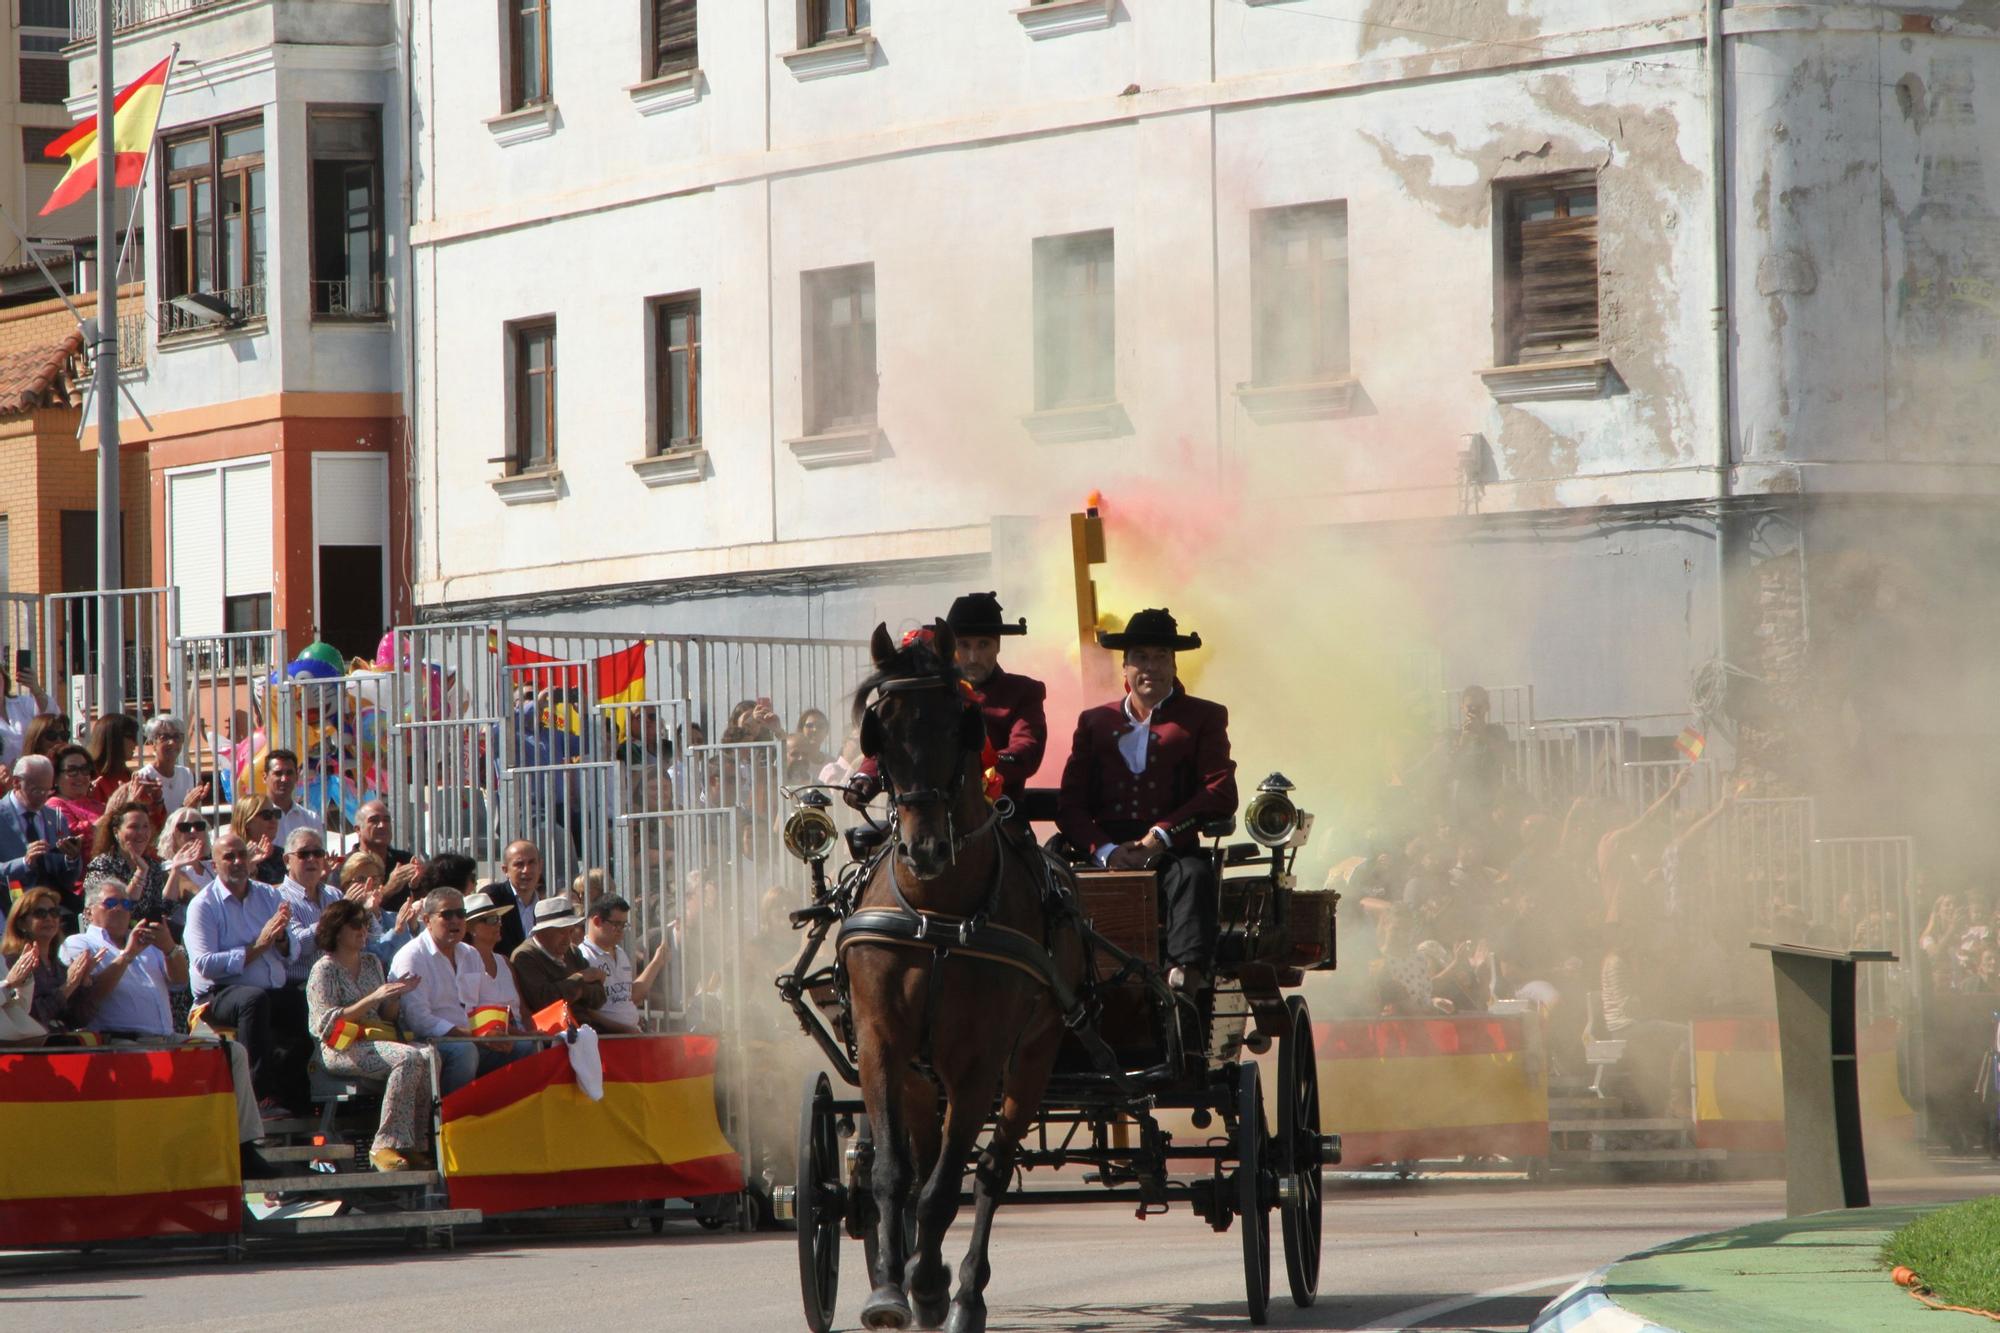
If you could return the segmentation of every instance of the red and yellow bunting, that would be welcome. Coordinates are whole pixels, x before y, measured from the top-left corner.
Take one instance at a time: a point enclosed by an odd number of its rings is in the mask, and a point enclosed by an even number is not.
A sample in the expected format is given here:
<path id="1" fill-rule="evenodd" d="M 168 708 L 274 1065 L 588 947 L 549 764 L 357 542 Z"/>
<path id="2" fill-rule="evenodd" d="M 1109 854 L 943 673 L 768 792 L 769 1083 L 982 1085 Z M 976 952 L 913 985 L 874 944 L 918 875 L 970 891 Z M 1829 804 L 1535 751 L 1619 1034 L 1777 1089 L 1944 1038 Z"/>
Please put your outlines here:
<path id="1" fill-rule="evenodd" d="M 510 1010 L 504 1006 L 482 1006 L 473 1010 L 469 1014 L 472 1035 L 479 1037 L 504 1035 L 509 1029 Z"/>
<path id="2" fill-rule="evenodd" d="M 230 1063 L 220 1047 L 198 1046 L 176 1051 L 0 1052 L 0 1143 L 12 1146 L 0 1154 L 0 1247 L 63 1245 L 189 1233 L 228 1233 L 239 1229 L 243 1201 Z"/>
<path id="3" fill-rule="evenodd" d="M 1783 1087 L 1777 1024 L 1773 1018 L 1699 1020 L 1692 1024 L 1697 1146 L 1747 1152 L 1782 1153 L 1785 1144 Z M 1859 1092 L 1865 1131 L 1906 1139 L 1915 1135 L 1915 1112 L 1903 1097 L 1898 1083 L 1897 1023 L 1884 1018 L 1857 1032 Z"/>
<path id="4" fill-rule="evenodd" d="M 1549 1143 L 1546 1063 L 1531 1045 L 1533 1016 L 1484 1015 L 1321 1022 L 1314 1025 L 1324 1125 L 1342 1134 L 1343 1162 L 1351 1166 L 1464 1155 L 1546 1157 Z"/>
<path id="5" fill-rule="evenodd" d="M 715 1039 L 696 1035 L 604 1039 L 600 1044 L 604 1098 L 593 1102 L 575 1082 L 567 1049 L 557 1045 L 478 1079 L 443 1100 L 440 1162 L 452 1206 L 500 1213 L 560 1205 L 729 1193 L 742 1188 L 742 1162 L 721 1131 L 714 1102 Z"/>

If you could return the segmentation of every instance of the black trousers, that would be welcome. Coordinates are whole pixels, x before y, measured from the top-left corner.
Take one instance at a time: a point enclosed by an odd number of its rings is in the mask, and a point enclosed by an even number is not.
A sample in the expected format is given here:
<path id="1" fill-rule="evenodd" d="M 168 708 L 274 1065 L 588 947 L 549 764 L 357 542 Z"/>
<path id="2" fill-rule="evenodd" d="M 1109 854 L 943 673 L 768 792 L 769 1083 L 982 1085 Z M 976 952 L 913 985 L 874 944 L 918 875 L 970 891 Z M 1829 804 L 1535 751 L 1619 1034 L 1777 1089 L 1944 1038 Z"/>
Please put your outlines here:
<path id="1" fill-rule="evenodd" d="M 1161 907 L 1166 940 L 1166 964 L 1195 964 L 1205 969 L 1212 966 L 1218 931 L 1218 885 L 1213 860 L 1203 855 L 1170 856 L 1161 863 L 1158 872 Z"/>
<path id="2" fill-rule="evenodd" d="M 208 1017 L 216 1025 L 233 1028 L 248 1057 L 258 1098 L 272 1098 L 292 1109 L 304 1108 L 308 1099 L 307 1062 L 311 1053 L 311 1039 L 307 1029 L 307 1008 L 302 985 L 290 984 L 273 990 L 239 983 L 210 993 Z"/>

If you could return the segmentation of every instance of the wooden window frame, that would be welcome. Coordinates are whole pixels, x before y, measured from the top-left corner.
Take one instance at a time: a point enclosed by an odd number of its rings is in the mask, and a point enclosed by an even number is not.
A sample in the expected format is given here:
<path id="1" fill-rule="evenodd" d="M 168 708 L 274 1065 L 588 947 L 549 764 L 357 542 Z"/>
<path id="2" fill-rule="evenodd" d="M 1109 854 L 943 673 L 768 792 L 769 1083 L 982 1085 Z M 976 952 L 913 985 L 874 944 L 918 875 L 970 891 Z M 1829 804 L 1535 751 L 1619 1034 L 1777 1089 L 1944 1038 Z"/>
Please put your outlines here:
<path id="1" fill-rule="evenodd" d="M 1116 400 L 1116 246 L 1114 230 L 1106 228 L 1034 239 L 1035 407 L 1039 412 L 1102 405 Z M 1058 379 L 1057 366 L 1067 364 L 1076 369 L 1075 352 L 1089 341 L 1102 339 L 1102 394 L 1069 392 L 1058 398 L 1054 386 L 1079 378 L 1073 374 Z M 1093 266 L 1103 271 L 1110 289 L 1102 292 L 1095 288 L 1077 303 L 1072 303 L 1067 293 L 1056 286 L 1068 271 L 1076 255 L 1086 251 Z M 1065 327 L 1059 346 L 1055 343 L 1055 329 L 1075 311 L 1102 296 L 1108 313 L 1100 328 L 1094 318 L 1088 327 L 1079 322 L 1074 328 Z M 1059 310 L 1052 303 L 1060 299 L 1064 307 Z"/>
<path id="2" fill-rule="evenodd" d="M 1499 187 L 1495 214 L 1501 221 L 1497 270 L 1500 276 L 1495 305 L 1500 313 L 1496 364 L 1505 367 L 1594 356 L 1601 346 L 1602 280 L 1598 244 L 1598 180 L 1592 171 L 1503 182 Z M 1555 206 L 1553 221 L 1564 221 L 1576 217 L 1590 217 L 1591 270 L 1589 277 L 1592 308 L 1588 332 L 1576 331 L 1551 335 L 1539 329 L 1524 309 L 1527 281 L 1524 271 L 1523 212 L 1526 204 L 1551 199 Z M 1586 195 L 1590 198 L 1588 213 L 1572 213 Z"/>
<path id="3" fill-rule="evenodd" d="M 175 290 L 171 277 L 171 201 L 175 192 L 199 182 L 207 183 L 209 199 L 209 258 L 213 285 L 205 290 L 220 292 L 262 285 L 251 276 L 257 272 L 257 251 L 250 243 L 250 220 L 246 211 L 245 273 L 228 274 L 224 236 L 223 185 L 225 176 L 243 177 L 246 207 L 251 193 L 247 178 L 251 171 L 268 171 L 268 144 L 256 154 L 242 154 L 225 161 L 221 156 L 224 135 L 252 127 L 268 133 L 261 114 L 212 122 L 179 130 L 161 140 L 162 186 L 159 196 L 159 234 L 168 241 L 162 247 L 162 295 L 165 300 L 203 290 L 193 279 L 200 264 L 190 262 L 190 284 L 186 291 Z M 200 167 L 169 171 L 164 166 L 173 147 L 192 141 L 207 140 L 209 160 Z M 263 303 L 259 302 L 249 318 L 261 318 Z M 190 223 L 193 230 L 195 215 L 190 198 Z M 268 204 L 266 238 L 268 244 Z M 265 177 L 267 197 L 269 178 Z"/>
<path id="4" fill-rule="evenodd" d="M 558 467 L 558 433 L 559 347 L 557 339 L 557 320 L 551 315 L 514 321 L 506 325 L 507 348 L 506 367 L 508 379 L 508 441 L 502 460 L 506 476 L 551 473 Z M 529 376 L 536 374 L 545 376 L 543 422 L 545 457 L 539 461 L 529 459 Z M 529 370 L 527 354 L 529 339 L 544 335 L 548 338 L 547 368 L 539 372 Z"/>
<path id="5" fill-rule="evenodd" d="M 1351 375 L 1351 256 L 1347 246 L 1347 201 L 1324 200 L 1257 210 L 1252 215 L 1251 382 L 1259 387 L 1331 382 Z M 1299 298 L 1282 261 L 1272 253 L 1277 229 L 1297 225 L 1301 219 L 1338 219 L 1342 253 L 1338 261 L 1344 314 L 1337 353 L 1320 342 L 1330 290 L 1321 280 L 1333 261 L 1316 253 L 1308 263 L 1311 292 Z M 1304 327 L 1316 341 L 1302 374 L 1280 376 L 1274 364 L 1276 353 L 1267 340 L 1267 320 L 1290 299 L 1302 299 L 1306 305 Z M 1314 226 L 1302 228 L 1318 243 L 1323 234 Z"/>
<path id="6" fill-rule="evenodd" d="M 645 67 L 643 78 L 648 80 L 665 78 L 691 72 L 699 67 L 699 0 L 644 0 L 644 37 Z M 678 44 L 669 51 L 663 50 L 661 34 L 665 9 L 683 7 L 694 19 L 694 29 L 684 44 Z"/>
<path id="7" fill-rule="evenodd" d="M 386 291 L 386 209 L 382 115 L 380 106 L 337 104 L 314 104 L 307 107 L 307 198 L 309 282 L 311 286 L 310 312 L 314 320 L 377 320 L 386 318 L 386 301 L 381 294 Z M 339 314 L 320 311 L 320 283 L 328 280 L 318 271 L 318 227 L 317 166 L 321 161 L 366 162 L 372 167 L 371 184 L 373 215 L 370 231 L 370 265 L 378 291 L 376 307 L 372 312 Z M 319 118 L 360 119 L 370 121 L 374 135 L 374 152 L 367 158 L 336 152 L 323 154 L 312 147 L 312 124 Z"/>
<path id="8" fill-rule="evenodd" d="M 872 24 L 872 11 L 869 0 L 831 0 L 843 6 L 844 22 L 838 28 L 827 23 L 825 11 L 829 0 L 800 0 L 802 15 L 803 46 L 808 47 L 857 37 L 869 31 Z"/>
<path id="9" fill-rule="evenodd" d="M 654 421 L 648 442 L 648 457 L 691 451 L 702 447 L 701 355 L 702 351 L 701 296 L 698 290 L 658 297 L 649 302 Z M 670 436 L 673 419 L 671 356 L 679 350 L 688 354 L 687 414 L 690 430 L 686 437 Z M 690 337 L 684 345 L 672 343 L 669 332 L 672 320 L 681 313 L 690 316 Z"/>
<path id="10" fill-rule="evenodd" d="M 805 432 L 809 435 L 832 434 L 871 429 L 879 420 L 879 363 L 876 315 L 872 311 L 875 293 L 875 265 L 870 262 L 805 272 L 802 276 L 802 383 Z M 862 342 L 859 323 L 854 326 L 851 354 L 840 359 L 855 361 L 857 372 L 854 397 L 856 407 L 865 400 L 867 411 L 836 414 L 830 410 L 821 380 L 820 353 L 820 313 L 834 299 L 845 294 L 859 297 L 865 289 L 871 307 L 865 346 Z M 864 364 L 869 369 L 865 375 L 858 373 Z"/>
<path id="11" fill-rule="evenodd" d="M 499 9 L 502 58 L 500 64 L 503 112 L 511 112 L 544 106 L 554 101 L 553 82 L 552 0 L 501 0 Z M 539 88 L 529 89 L 519 33 L 523 16 L 534 14 L 542 56 L 542 80 Z"/>

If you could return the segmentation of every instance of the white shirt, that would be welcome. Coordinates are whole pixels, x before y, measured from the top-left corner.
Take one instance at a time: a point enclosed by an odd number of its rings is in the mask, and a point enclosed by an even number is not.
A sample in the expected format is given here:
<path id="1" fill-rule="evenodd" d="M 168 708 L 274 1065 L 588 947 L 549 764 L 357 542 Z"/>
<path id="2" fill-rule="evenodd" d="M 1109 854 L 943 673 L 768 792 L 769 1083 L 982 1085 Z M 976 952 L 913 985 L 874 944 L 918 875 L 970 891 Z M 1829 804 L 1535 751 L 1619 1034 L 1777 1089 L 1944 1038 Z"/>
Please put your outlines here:
<path id="1" fill-rule="evenodd" d="M 192 770 L 184 766 L 176 767 L 172 774 L 164 774 L 154 765 L 149 763 L 137 770 L 136 778 L 157 780 L 160 784 L 162 804 L 169 813 L 181 808 L 183 803 L 196 784 L 196 776 Z"/>
<path id="2" fill-rule="evenodd" d="M 420 985 L 402 998 L 401 1017 L 404 1026 L 421 1038 L 434 1038 L 448 1034 L 454 1028 L 470 1031 L 470 1017 L 460 993 L 460 977 L 469 969 L 483 969 L 477 950 L 461 941 L 455 947 L 456 966 L 443 954 L 427 929 L 397 951 L 390 970 L 391 979 L 415 977 Z"/>
<path id="3" fill-rule="evenodd" d="M 295 801 L 291 809 L 280 811 L 276 830 L 272 836 L 272 845 L 277 848 L 282 848 L 292 831 L 303 828 L 325 835 L 324 822 L 322 816 L 303 805 Z M 278 809 L 273 801 L 270 808 Z"/>
<path id="4" fill-rule="evenodd" d="M 522 1004 L 508 958 L 495 953 L 495 974 L 489 976 L 477 949 L 471 949 L 472 958 L 469 963 L 462 962 L 457 973 L 457 985 L 461 1002 L 469 1017 L 471 1011 L 483 1006 L 504 1005 L 518 1022 L 525 1022 Z"/>
<path id="5" fill-rule="evenodd" d="M 640 1011 L 632 999 L 634 968 L 625 948 L 615 945 L 609 950 L 600 949 L 587 938 L 580 943 L 579 948 L 585 959 L 605 972 L 606 1002 L 595 1010 L 598 1014 L 609 1021 L 635 1027 L 640 1026 Z"/>
<path id="6" fill-rule="evenodd" d="M 26 727 L 35 715 L 45 710 L 32 694 L 22 693 L 6 697 L 0 711 L 0 762 L 10 768 L 15 761 L 21 757 Z"/>
<path id="7" fill-rule="evenodd" d="M 175 1035 L 166 957 L 157 946 L 146 948 L 134 958 L 110 994 L 101 1001 L 87 1026 L 90 1031 L 130 1032 L 162 1037 Z M 107 966 L 122 950 L 102 928 L 92 925 L 63 942 L 59 955 L 62 963 L 69 966 L 87 947 L 100 955 L 99 967 Z"/>

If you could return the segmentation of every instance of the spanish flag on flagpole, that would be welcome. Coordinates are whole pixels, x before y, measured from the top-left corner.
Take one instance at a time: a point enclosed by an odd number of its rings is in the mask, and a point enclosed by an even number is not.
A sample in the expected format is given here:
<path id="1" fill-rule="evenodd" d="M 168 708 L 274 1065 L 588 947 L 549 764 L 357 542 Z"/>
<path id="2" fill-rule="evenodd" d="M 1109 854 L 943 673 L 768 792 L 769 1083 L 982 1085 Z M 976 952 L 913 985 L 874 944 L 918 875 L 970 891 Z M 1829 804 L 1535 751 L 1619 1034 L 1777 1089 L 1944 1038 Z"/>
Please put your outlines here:
<path id="1" fill-rule="evenodd" d="M 120 189 L 138 186 L 153 142 L 164 99 L 172 54 L 116 94 L 113 116 L 113 143 L 115 158 L 115 183 Z M 46 158 L 69 158 L 69 168 L 39 215 L 46 216 L 86 196 L 97 182 L 98 139 L 97 117 L 91 116 L 45 148 Z"/>

